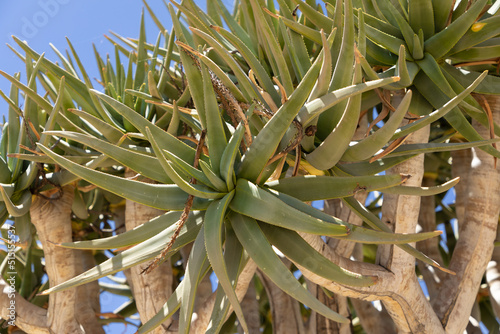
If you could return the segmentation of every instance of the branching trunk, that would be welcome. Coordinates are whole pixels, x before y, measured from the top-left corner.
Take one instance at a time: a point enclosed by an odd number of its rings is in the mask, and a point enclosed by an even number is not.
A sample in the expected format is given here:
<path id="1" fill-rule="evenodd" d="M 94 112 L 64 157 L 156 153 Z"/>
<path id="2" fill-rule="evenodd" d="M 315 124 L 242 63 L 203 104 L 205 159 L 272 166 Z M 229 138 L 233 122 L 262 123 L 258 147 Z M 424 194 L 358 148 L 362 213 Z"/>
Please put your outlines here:
<path id="1" fill-rule="evenodd" d="M 458 333 L 464 330 L 467 324 L 483 274 L 492 255 L 498 222 L 500 207 L 500 177 L 499 170 L 495 167 L 496 162 L 492 156 L 479 149 L 472 149 L 473 157 L 467 177 L 467 194 L 463 221 L 459 221 L 459 238 L 450 263 L 450 269 L 456 272 L 455 276 L 446 277 L 437 299 L 433 305 L 448 333 Z M 498 98 L 491 96 L 485 96 L 491 108 L 495 123 L 500 122 L 500 104 Z M 484 138 L 488 138 L 489 134 L 488 129 L 473 120 L 473 125 Z"/>
<path id="2" fill-rule="evenodd" d="M 300 315 L 300 310 L 298 302 L 285 293 L 268 278 L 259 271 L 258 274 L 261 281 L 266 291 L 269 300 L 273 323 L 273 334 L 304 334 L 305 332 L 303 321 Z"/>
<path id="3" fill-rule="evenodd" d="M 435 200 L 434 196 L 421 197 L 421 204 L 418 222 L 419 222 L 420 232 L 428 232 L 436 230 Z M 417 259 L 417 264 L 420 271 L 426 284 L 431 301 L 436 296 L 440 288 L 442 282 L 446 274 L 439 270 L 418 260 Z M 439 238 L 432 238 L 419 242 L 417 245 L 417 249 L 441 265 L 443 265 L 442 258 L 438 248 Z M 435 181 L 432 179 L 424 177 L 423 186 L 429 187 L 435 185 Z"/>
<path id="4" fill-rule="evenodd" d="M 200 334 L 205 333 L 207 328 L 209 324 L 210 317 L 214 306 L 215 301 L 216 293 L 211 293 L 213 294 L 200 305 L 195 305 L 195 312 L 197 316 L 193 321 L 191 325 L 190 333 L 196 334 Z M 249 259 L 249 260 L 239 276 L 238 281 L 236 285 L 235 290 L 237 296 L 240 301 L 243 299 L 248 289 L 257 268 L 256 264 L 253 260 Z"/>

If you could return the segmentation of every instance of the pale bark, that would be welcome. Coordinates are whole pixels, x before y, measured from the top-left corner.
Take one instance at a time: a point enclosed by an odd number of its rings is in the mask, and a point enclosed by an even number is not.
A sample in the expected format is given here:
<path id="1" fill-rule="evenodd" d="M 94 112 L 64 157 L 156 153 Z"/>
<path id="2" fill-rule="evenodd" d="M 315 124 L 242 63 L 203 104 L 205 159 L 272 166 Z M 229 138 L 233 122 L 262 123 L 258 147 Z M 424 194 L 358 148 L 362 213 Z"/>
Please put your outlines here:
<path id="1" fill-rule="evenodd" d="M 216 293 L 214 292 L 210 297 L 206 299 L 203 303 L 199 305 L 195 305 L 195 315 L 191 324 L 190 333 L 195 334 L 200 334 L 205 333 L 209 323 L 211 315 L 215 302 Z M 249 259 L 247 263 L 244 268 L 240 274 L 236 285 L 235 290 L 236 295 L 240 301 L 243 299 L 247 291 L 255 273 L 257 266 L 253 260 Z M 232 312 L 231 308 L 229 313 Z"/>
<path id="2" fill-rule="evenodd" d="M 367 334 L 393 334 L 398 332 L 391 318 L 386 309 L 382 307 L 380 311 L 370 302 L 354 298 L 352 298 L 351 302 L 355 310 L 360 321 L 361 325 Z"/>
<path id="3" fill-rule="evenodd" d="M 500 176 L 493 157 L 482 150 L 473 149 L 473 157 L 467 179 L 467 194 L 464 217 L 464 221 L 459 221 L 459 238 L 450 263 L 450 269 L 456 272 L 456 276 L 447 276 L 436 300 L 433 305 L 448 333 L 460 333 L 466 328 L 473 305 L 484 273 L 493 253 L 493 244 L 496 234 L 500 209 Z M 497 101 L 486 96 L 493 112 L 494 121 L 498 124 L 500 120 L 500 106 Z M 489 134 L 488 129 L 473 120 L 472 124 L 481 136 L 488 138 Z"/>
<path id="4" fill-rule="evenodd" d="M 251 282 L 245 295 L 241 303 L 242 310 L 246 321 L 249 332 L 249 334 L 261 334 L 260 327 L 260 319 L 259 306 L 256 294 L 255 285 Z"/>
<path id="5" fill-rule="evenodd" d="M 128 276 L 130 276 L 129 284 L 131 287 L 140 317 L 142 323 L 145 323 L 159 312 L 172 293 L 172 288 L 173 278 L 170 260 L 169 259 L 148 274 L 142 274 L 143 266 L 135 266 L 131 268 Z M 163 211 L 142 205 L 126 199 L 125 218 L 125 225 L 127 231 L 131 230 L 140 225 L 164 213 Z M 166 333 L 172 321 L 171 319 L 167 319 L 162 325 L 153 330 L 154 334 Z M 127 171 L 125 176 L 129 177 L 135 175 L 132 171 Z"/>
<path id="6" fill-rule="evenodd" d="M 10 286 L 0 274 L 0 317 L 5 320 L 9 321 L 10 317 L 10 312 L 9 308 L 11 305 L 11 300 L 15 300 L 15 325 L 27 333 L 38 334 L 45 334 L 49 333 L 49 327 L 47 323 L 47 310 L 30 303 L 15 291 L 13 298 L 9 298 Z"/>
<path id="7" fill-rule="evenodd" d="M 434 196 L 426 196 L 421 198 L 421 204 L 418 222 L 420 229 L 418 232 L 428 232 L 436 230 L 436 225 L 435 200 Z M 447 274 L 429 265 L 417 260 L 417 264 L 420 271 L 426 284 L 431 301 L 436 296 L 444 278 Z M 443 265 L 442 257 L 439 251 L 439 238 L 433 238 L 421 241 L 417 245 L 417 249 L 441 265 Z M 435 186 L 435 182 L 433 178 L 428 178 L 424 177 L 422 185 L 428 187 Z"/>
<path id="8" fill-rule="evenodd" d="M 270 305 L 270 309 L 273 321 L 273 334 L 304 334 L 305 332 L 304 324 L 300 314 L 300 310 L 298 302 L 283 291 L 277 286 L 266 276 L 259 271 L 258 270 L 258 275 L 266 291 Z"/>
<path id="9" fill-rule="evenodd" d="M 299 233 L 310 245 L 334 263 L 350 271 L 364 275 L 374 276 L 378 277 L 376 285 L 368 287 L 353 287 L 341 285 L 319 276 L 296 264 L 306 278 L 317 284 L 322 286 L 335 293 L 345 296 L 370 301 L 380 300 L 383 301 L 392 317 L 397 320 L 405 319 L 407 326 L 406 332 L 421 333 L 443 333 L 442 326 L 423 293 L 415 274 L 405 276 L 391 272 L 379 265 L 354 261 L 339 256 L 329 248 L 319 236 Z"/>
<path id="10" fill-rule="evenodd" d="M 490 297 L 489 299 L 496 317 L 500 317 L 500 247 L 495 247 L 493 253 L 491 260 L 488 264 L 486 272 L 486 279 L 488 283 Z M 497 230 L 497 235 L 496 242 L 500 241 L 500 230 Z"/>
<path id="11" fill-rule="evenodd" d="M 61 198 L 47 199 L 37 195 L 30 208 L 31 220 L 36 228 L 39 239 L 43 246 L 45 261 L 45 267 L 51 287 L 71 279 L 81 272 L 77 265 L 76 251 L 56 246 L 55 243 L 72 242 L 71 209 L 74 193 L 72 187 L 67 186 L 63 189 Z M 77 312 L 83 311 L 83 305 L 78 305 L 76 287 L 50 295 L 47 313 L 47 325 L 53 333 L 86 333 L 85 324 L 77 322 Z M 104 333 L 102 326 L 97 333 Z M 86 313 L 93 311 L 85 309 Z"/>
<path id="12" fill-rule="evenodd" d="M 95 315 L 100 313 L 100 289 L 98 281 L 93 281 L 84 285 L 77 287 L 76 296 L 77 303 L 76 304 L 76 315 L 77 320 L 84 328 L 86 333 L 104 333 L 102 326 Z M 83 250 L 75 250 L 75 267 L 76 265 L 80 274 L 92 268 L 96 265 L 94 258 L 91 251 Z"/>

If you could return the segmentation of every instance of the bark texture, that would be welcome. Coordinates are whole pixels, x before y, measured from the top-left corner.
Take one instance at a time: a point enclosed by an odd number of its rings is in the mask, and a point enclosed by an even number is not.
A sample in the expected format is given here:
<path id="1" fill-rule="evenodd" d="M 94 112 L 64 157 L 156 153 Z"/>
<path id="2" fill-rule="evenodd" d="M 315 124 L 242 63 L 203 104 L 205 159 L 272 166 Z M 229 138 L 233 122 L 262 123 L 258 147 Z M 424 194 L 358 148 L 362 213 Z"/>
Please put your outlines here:
<path id="1" fill-rule="evenodd" d="M 466 328 L 484 272 L 491 258 L 494 246 L 500 210 L 500 177 L 499 170 L 493 157 L 480 149 L 472 149 L 472 158 L 466 182 L 466 191 L 464 207 L 463 220 L 459 220 L 459 238 L 450 263 L 450 269 L 456 272 L 456 276 L 447 276 L 443 283 L 443 286 L 433 305 L 447 332 L 452 333 L 460 333 Z M 491 108 L 495 123 L 500 122 L 500 100 L 493 96 L 485 96 Z M 473 120 L 472 125 L 484 139 L 489 137 L 489 132 L 487 128 Z"/>
<path id="2" fill-rule="evenodd" d="M 61 283 L 81 273 L 84 268 L 84 264 L 78 256 L 76 251 L 56 246 L 55 243 L 72 242 L 71 209 L 74 194 L 72 186 L 63 187 L 61 198 L 49 199 L 37 196 L 33 202 L 30 211 L 32 223 L 35 225 L 39 239 L 43 246 L 45 261 L 45 266 L 51 287 Z M 97 323 L 95 302 L 96 298 L 95 285 L 91 285 L 70 289 L 50 295 L 46 322 L 50 332 L 57 333 L 104 333 L 102 327 Z M 84 296 L 83 302 L 77 297 Z M 94 289 L 94 293 L 88 293 Z"/>
<path id="3" fill-rule="evenodd" d="M 130 277 L 129 284 L 131 287 L 140 317 L 141 321 L 144 323 L 150 319 L 159 312 L 172 293 L 172 286 L 173 280 L 171 262 L 169 259 L 148 274 L 142 274 L 143 266 L 135 266 L 130 269 Z M 125 225 L 127 231 L 131 230 L 140 225 L 164 213 L 163 211 L 142 205 L 126 199 L 125 218 Z M 161 326 L 156 328 L 152 333 L 158 334 L 167 332 L 172 320 L 168 318 Z M 131 177 L 135 175 L 132 171 L 128 170 L 125 177 Z"/>

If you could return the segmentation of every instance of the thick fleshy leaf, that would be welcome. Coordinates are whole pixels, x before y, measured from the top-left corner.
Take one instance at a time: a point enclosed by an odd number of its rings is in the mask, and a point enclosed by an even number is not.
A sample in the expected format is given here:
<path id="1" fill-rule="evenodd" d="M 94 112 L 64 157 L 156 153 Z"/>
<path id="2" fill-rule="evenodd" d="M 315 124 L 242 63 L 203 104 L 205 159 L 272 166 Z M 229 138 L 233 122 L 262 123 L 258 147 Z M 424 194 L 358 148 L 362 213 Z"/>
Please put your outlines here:
<path id="1" fill-rule="evenodd" d="M 180 158 L 190 163 L 194 160 L 195 150 L 162 129 L 156 126 L 132 109 L 120 102 L 102 93 L 95 90 L 91 90 L 92 93 L 96 95 L 102 100 L 107 103 L 125 118 L 145 136 L 146 136 L 146 127 L 148 127 L 160 147 L 168 147 L 169 151 L 170 151 Z M 208 161 L 208 158 L 202 155 L 201 159 Z"/>
<path id="2" fill-rule="evenodd" d="M 328 308 L 314 297 L 302 286 L 274 252 L 268 241 L 265 237 L 257 222 L 251 218 L 236 214 L 231 214 L 230 219 L 237 236 L 243 246 L 257 265 L 263 272 L 267 276 L 283 291 L 313 310 L 332 320 L 343 323 L 348 323 L 349 320 Z"/>
<path id="3" fill-rule="evenodd" d="M 242 159 L 242 162 L 237 173 L 239 177 L 255 181 L 257 179 L 276 149 L 309 95 L 317 79 L 320 70 L 321 64 L 320 58 L 318 58 L 285 104 L 282 105 L 255 138 L 252 144 L 248 149 Z"/>
<path id="4" fill-rule="evenodd" d="M 179 317 L 179 326 L 178 333 L 189 333 L 194 306 L 197 288 L 201 280 L 206 273 L 206 268 L 204 264 L 208 262 L 206 249 L 205 247 L 204 228 L 203 225 L 194 243 L 188 258 L 186 269 L 183 280 L 185 285 L 181 299 L 182 300 Z"/>
<path id="5" fill-rule="evenodd" d="M 371 191 L 393 187 L 400 184 L 405 181 L 406 177 L 399 175 L 391 175 L 352 177 L 318 176 L 314 175 L 307 175 L 283 179 L 266 183 L 269 188 L 292 196 L 302 201 L 309 201 L 338 198 L 351 196 L 360 191 Z"/>
<path id="6" fill-rule="evenodd" d="M 482 83 L 483 80 L 488 77 L 486 70 L 474 80 L 466 89 L 456 96 L 449 101 L 440 108 L 425 116 L 413 122 L 398 129 L 395 133 L 391 140 L 408 135 L 421 128 L 439 119 L 444 116 L 455 107 L 467 96 Z"/>
<path id="7" fill-rule="evenodd" d="M 443 30 L 433 36 L 425 41 L 425 51 L 430 53 L 435 59 L 440 59 L 448 53 L 453 47 L 471 27 L 484 7 L 488 0 L 477 0 L 467 11 L 467 12 L 461 15 Z"/>
<path id="8" fill-rule="evenodd" d="M 117 195 L 145 205 L 163 210 L 183 210 L 188 195 L 176 185 L 151 184 L 127 179 L 98 171 L 77 164 L 51 151 L 46 147 L 39 145 L 40 149 L 58 164 L 70 171 L 73 174 L 85 180 Z M 205 209 L 210 205 L 208 201 L 199 198 L 195 198 L 192 209 L 195 210 Z"/>
<path id="9" fill-rule="evenodd" d="M 400 146 L 388 155 L 390 157 L 402 156 L 407 155 L 413 155 L 426 153 L 439 152 L 448 152 L 476 147 L 483 147 L 500 141 L 500 138 L 494 138 L 496 139 L 471 142 L 459 143 L 441 143 L 409 144 L 405 144 Z"/>
<path id="10" fill-rule="evenodd" d="M 345 151 L 348 147 L 352 137 L 357 129 L 361 107 L 361 93 L 349 98 L 341 119 L 333 130 L 321 143 L 315 150 L 308 154 L 306 156 L 307 161 L 314 167 L 320 170 L 327 170 L 333 167 L 340 159 Z M 353 84 L 357 84 L 361 82 L 362 78 L 361 67 L 358 60 L 356 62 L 354 72 Z"/>
<path id="11" fill-rule="evenodd" d="M 398 186 L 388 189 L 382 190 L 383 193 L 388 193 L 402 195 L 425 196 L 431 196 L 448 191 L 450 189 L 456 185 L 460 180 L 460 176 L 453 179 L 440 185 L 435 186 L 431 187 L 424 187 L 402 186 Z"/>
<path id="12" fill-rule="evenodd" d="M 19 197 L 18 204 L 13 203 L 13 202 L 7 193 L 3 186 L 0 186 L 0 195 L 1 193 L 6 208 L 10 215 L 14 217 L 19 217 L 24 215 L 28 213 L 31 205 L 32 199 L 32 193 L 28 190 L 23 192 Z"/>
<path id="13" fill-rule="evenodd" d="M 234 195 L 234 190 L 221 199 L 210 204 L 206 211 L 204 229 L 205 233 L 206 247 L 208 258 L 222 288 L 226 294 L 245 332 L 249 332 L 244 318 L 242 309 L 231 282 L 228 273 L 228 269 L 225 262 L 223 254 L 223 241 L 222 236 L 224 232 L 224 221 L 228 207 Z"/>
<path id="14" fill-rule="evenodd" d="M 412 95 L 410 90 L 408 91 L 394 113 L 384 125 L 377 131 L 347 149 L 342 157 L 342 161 L 357 161 L 364 160 L 369 158 L 385 145 L 387 144 L 394 133 L 399 126 L 409 107 Z"/>
<path id="15" fill-rule="evenodd" d="M 230 208 L 234 211 L 239 213 L 270 224 L 297 231 L 321 235 L 330 235 L 332 236 L 349 234 L 349 227 L 339 220 L 334 224 L 320 220 L 293 208 L 280 200 L 273 194 L 248 181 L 240 178 L 237 183 L 235 196 L 230 204 Z"/>
<path id="16" fill-rule="evenodd" d="M 233 286 L 235 286 L 240 274 L 244 268 L 249 259 L 231 227 L 229 225 L 226 229 L 226 239 L 224 243 L 224 260 L 227 266 L 228 276 Z M 231 305 L 227 296 L 219 283 L 216 292 L 216 297 L 209 324 L 206 330 L 206 334 L 215 334 L 220 333 L 222 327 L 227 318 Z"/>
<path id="17" fill-rule="evenodd" d="M 139 152 L 115 145 L 88 135 L 65 131 L 52 131 L 44 133 L 58 137 L 62 137 L 79 142 L 96 150 L 106 155 L 114 160 L 147 177 L 165 184 L 173 183 L 163 170 L 157 158 Z"/>
<path id="18" fill-rule="evenodd" d="M 169 228 L 172 235 L 177 227 L 175 224 L 180 218 L 182 212 L 175 211 L 171 211 L 154 218 L 140 225 L 133 229 L 117 235 L 105 238 L 90 240 L 62 243 L 57 245 L 67 248 L 95 250 L 102 249 L 102 250 L 119 248 L 131 246 L 147 240 Z M 204 211 L 191 211 L 184 225 L 187 230 L 199 230 L 204 221 Z"/>
<path id="19" fill-rule="evenodd" d="M 399 81 L 399 77 L 392 77 L 369 81 L 362 83 L 342 88 L 339 89 L 325 95 L 306 103 L 299 111 L 298 117 L 303 126 L 307 126 L 312 119 L 318 115 L 341 101 L 356 95 Z"/>
<path id="20" fill-rule="evenodd" d="M 159 161 L 165 172 L 174 183 L 180 188 L 187 193 L 196 197 L 210 199 L 217 199 L 223 197 L 224 193 L 215 192 L 211 189 L 202 185 L 192 184 L 181 177 L 177 172 L 172 166 L 170 161 L 165 157 L 164 152 L 158 145 L 152 134 L 147 126 L 146 133 L 148 138 L 156 154 Z"/>
<path id="21" fill-rule="evenodd" d="M 173 225 L 143 242 L 135 246 L 120 253 L 87 271 L 73 278 L 40 293 L 44 295 L 64 290 L 87 283 L 112 274 L 154 259 L 158 255 L 164 250 L 174 233 L 177 226 Z M 188 243 L 193 242 L 197 235 L 201 234 L 198 228 L 192 229 L 187 229 L 185 225 L 181 230 L 170 251 L 167 253 L 166 258 L 170 257 L 173 254 Z"/>
<path id="22" fill-rule="evenodd" d="M 234 187 L 234 180 L 235 178 L 234 167 L 239 154 L 239 149 L 244 133 L 244 127 L 242 123 L 240 123 L 229 140 L 228 144 L 225 149 L 222 155 L 220 162 L 220 171 L 222 179 L 226 182 L 227 188 L 228 190 L 232 190 Z M 212 163 L 217 163 L 217 160 Z"/>
<path id="23" fill-rule="evenodd" d="M 344 203 L 346 203 L 352 211 L 360 217 L 365 222 L 373 228 L 379 230 L 386 231 L 384 232 L 392 233 L 391 229 L 377 217 L 377 216 L 367 209 L 353 197 L 343 198 Z M 427 256 L 413 247 L 407 244 L 401 245 L 396 245 L 403 250 L 417 259 L 427 264 L 435 267 L 443 271 L 451 274 L 455 274 L 454 272 L 443 267 L 437 262 Z"/>
<path id="24" fill-rule="evenodd" d="M 376 283 L 376 276 L 363 276 L 346 270 L 329 260 L 318 252 L 294 231 L 289 230 L 261 223 L 259 226 L 271 244 L 279 249 L 285 256 L 296 264 L 301 266 L 314 273 L 327 279 L 340 284 L 344 284 L 350 286 L 363 287 L 370 286 Z"/>
<path id="25" fill-rule="evenodd" d="M 380 231 L 379 229 L 375 230 L 353 225 L 349 225 L 351 231 L 349 235 L 345 236 L 335 236 L 332 238 L 347 240 L 355 242 L 370 244 L 404 244 L 423 240 L 431 238 L 441 234 L 439 231 L 425 233 L 405 234 L 397 234 L 390 231 Z M 334 223 L 338 222 L 338 218 L 329 215 L 285 193 L 279 193 L 275 191 L 272 191 L 278 198 L 290 206 L 311 216 L 329 222 Z"/>

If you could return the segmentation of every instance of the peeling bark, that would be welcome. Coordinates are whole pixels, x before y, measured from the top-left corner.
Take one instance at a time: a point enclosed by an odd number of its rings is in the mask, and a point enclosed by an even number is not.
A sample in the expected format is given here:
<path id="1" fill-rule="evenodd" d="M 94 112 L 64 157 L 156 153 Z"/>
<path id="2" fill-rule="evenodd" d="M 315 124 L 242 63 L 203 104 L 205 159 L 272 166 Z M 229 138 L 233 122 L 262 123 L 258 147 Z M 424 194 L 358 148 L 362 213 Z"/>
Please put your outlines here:
<path id="1" fill-rule="evenodd" d="M 266 276 L 262 272 L 258 271 L 258 275 L 266 291 L 270 305 L 273 322 L 273 334 L 304 334 L 305 332 L 303 321 L 300 314 L 300 308 L 298 302 L 284 292 L 277 286 Z"/>
<path id="2" fill-rule="evenodd" d="M 421 203 L 418 224 L 421 230 L 417 232 L 430 232 L 436 230 L 435 200 L 434 196 L 426 196 L 421 198 Z M 437 295 L 443 280 L 446 274 L 439 270 L 418 260 L 417 259 L 417 264 L 420 271 L 426 284 L 431 301 Z M 417 249 L 441 265 L 443 265 L 442 257 L 439 251 L 439 238 L 431 238 L 417 243 Z M 434 179 L 424 177 L 422 185 L 428 187 L 436 185 Z"/>
<path id="3" fill-rule="evenodd" d="M 173 278 L 170 260 L 167 260 L 157 268 L 148 274 L 142 274 L 143 267 L 139 266 L 130 267 L 130 280 L 129 280 L 142 323 L 146 322 L 159 312 L 172 293 L 172 288 Z M 125 222 L 126 230 L 128 231 L 164 213 L 163 211 L 142 205 L 126 199 L 125 216 Z M 167 319 L 162 325 L 153 330 L 154 334 L 166 333 L 172 321 L 171 319 Z M 126 177 L 134 176 L 134 172 L 126 171 Z"/>
<path id="4" fill-rule="evenodd" d="M 433 306 L 446 329 L 450 333 L 460 333 L 466 328 L 473 305 L 484 273 L 493 253 L 493 244 L 496 234 L 500 209 L 500 175 L 498 167 L 496 169 L 494 158 L 482 150 L 472 149 L 473 157 L 467 177 L 467 194 L 463 221 L 459 221 L 459 238 L 451 259 L 450 269 L 456 272 L 456 276 L 447 276 Z M 495 123 L 500 122 L 500 108 L 499 99 L 493 96 L 485 96 L 491 107 Z M 482 137 L 488 138 L 489 134 L 488 129 L 473 120 L 472 125 Z"/>
<path id="5" fill-rule="evenodd" d="M 361 324 L 363 328 L 367 334 L 394 334 L 398 332 L 390 316 L 385 308 L 382 308 L 380 311 L 370 302 L 365 301 L 353 298 L 351 302 L 359 318 Z"/>
<path id="6" fill-rule="evenodd" d="M 72 187 L 68 186 L 63 188 L 62 196 L 57 199 L 46 199 L 38 195 L 33 202 L 30 211 L 32 223 L 35 225 L 39 239 L 43 246 L 45 261 L 45 268 L 49 279 L 49 283 L 52 287 L 78 275 L 81 271 L 75 251 L 57 246 L 54 243 L 72 242 L 71 209 L 74 193 Z M 77 320 L 80 312 L 87 314 L 95 313 L 89 306 L 79 305 L 77 288 L 73 288 L 50 295 L 47 313 L 47 326 L 52 333 L 86 333 L 85 325 Z M 99 331 L 95 333 L 104 333 L 101 326 Z"/>
<path id="7" fill-rule="evenodd" d="M 211 315 L 215 302 L 216 293 L 214 293 L 200 305 L 195 305 L 195 311 L 196 317 L 191 324 L 190 333 L 195 334 L 200 334 L 205 333 L 209 323 Z M 243 299 L 247 291 L 255 273 L 257 266 L 253 260 L 249 259 L 246 265 L 239 276 L 238 281 L 236 285 L 235 290 L 236 295 L 240 301 Z M 231 308 L 229 313 L 232 312 L 232 308 Z"/>
<path id="8" fill-rule="evenodd" d="M 15 325 L 27 333 L 38 334 L 45 334 L 49 333 L 49 327 L 47 321 L 47 310 L 30 303 L 16 292 L 14 298 L 9 298 L 10 286 L 0 275 L 0 317 L 3 319 L 9 319 L 10 313 L 9 307 L 11 300 L 15 300 Z"/>

